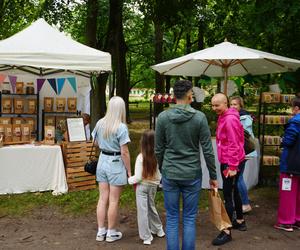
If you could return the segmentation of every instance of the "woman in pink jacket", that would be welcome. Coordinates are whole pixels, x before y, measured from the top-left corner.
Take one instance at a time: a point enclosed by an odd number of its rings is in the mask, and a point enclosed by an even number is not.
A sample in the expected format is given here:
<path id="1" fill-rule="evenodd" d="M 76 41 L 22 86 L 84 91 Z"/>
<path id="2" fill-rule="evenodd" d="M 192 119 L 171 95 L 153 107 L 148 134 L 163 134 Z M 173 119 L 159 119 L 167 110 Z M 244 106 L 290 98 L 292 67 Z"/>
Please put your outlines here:
<path id="1" fill-rule="evenodd" d="M 228 215 L 232 222 L 232 228 L 242 231 L 247 231 L 245 220 L 243 219 L 242 204 L 238 188 L 239 169 L 245 164 L 244 139 L 244 131 L 240 121 L 240 117 L 238 111 L 232 108 L 228 108 L 228 104 L 229 104 L 227 96 L 222 93 L 217 93 L 212 99 L 212 108 L 218 116 L 218 121 L 217 125 L 216 138 L 218 157 L 221 167 L 221 173 L 223 181 L 223 192 L 225 201 L 225 205 Z M 225 229 L 212 242 L 213 245 L 221 245 L 232 240 L 231 235 L 231 229 Z M 235 210 L 236 214 L 236 218 L 234 221 L 233 216 Z"/>

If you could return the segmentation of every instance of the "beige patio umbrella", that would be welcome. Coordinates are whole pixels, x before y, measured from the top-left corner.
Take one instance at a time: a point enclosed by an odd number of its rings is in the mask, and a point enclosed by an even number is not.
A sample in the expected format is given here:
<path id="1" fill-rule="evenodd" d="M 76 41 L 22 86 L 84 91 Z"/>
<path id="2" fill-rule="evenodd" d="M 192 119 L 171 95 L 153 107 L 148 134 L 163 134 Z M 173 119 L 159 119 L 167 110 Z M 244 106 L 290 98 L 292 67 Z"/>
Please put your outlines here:
<path id="1" fill-rule="evenodd" d="M 208 48 L 174 59 L 152 66 L 150 67 L 153 69 L 164 75 L 191 76 L 198 77 L 196 76 L 206 75 L 212 77 L 224 77 L 224 91 L 227 95 L 227 81 L 229 76 L 241 76 L 249 74 L 256 75 L 260 75 L 274 73 L 278 73 L 297 70 L 300 66 L 300 60 L 293 59 L 265 52 L 236 45 L 226 41 L 209 48 Z"/>

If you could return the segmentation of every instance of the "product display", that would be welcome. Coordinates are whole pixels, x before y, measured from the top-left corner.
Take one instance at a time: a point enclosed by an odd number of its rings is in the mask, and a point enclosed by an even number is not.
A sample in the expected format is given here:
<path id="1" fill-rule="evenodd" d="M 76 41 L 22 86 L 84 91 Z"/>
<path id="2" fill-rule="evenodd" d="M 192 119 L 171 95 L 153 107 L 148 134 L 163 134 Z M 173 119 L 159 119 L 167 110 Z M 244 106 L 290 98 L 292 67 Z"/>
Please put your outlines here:
<path id="1" fill-rule="evenodd" d="M 16 82 L 16 94 L 24 94 L 24 82 Z"/>
<path id="2" fill-rule="evenodd" d="M 19 114 L 24 113 L 24 99 L 22 98 L 14 98 L 14 113 Z"/>
<path id="3" fill-rule="evenodd" d="M 45 116 L 45 125 L 48 126 L 55 126 L 55 116 Z"/>
<path id="4" fill-rule="evenodd" d="M 2 113 L 12 113 L 12 99 L 9 97 L 2 97 Z"/>
<path id="5" fill-rule="evenodd" d="M 77 110 L 77 98 L 75 97 L 73 98 L 69 97 L 68 99 L 67 97 L 67 101 L 68 111 L 71 112 L 76 112 Z"/>
<path id="6" fill-rule="evenodd" d="M 23 142 L 27 142 L 25 141 L 29 142 L 31 138 L 31 134 L 30 125 L 28 124 L 22 124 L 21 127 L 21 139 Z"/>
<path id="7" fill-rule="evenodd" d="M 56 112 L 65 112 L 66 100 L 66 98 L 56 98 Z"/>
<path id="8" fill-rule="evenodd" d="M 27 102 L 28 106 L 27 104 L 27 111 L 29 114 L 33 114 L 37 112 L 37 100 L 35 99 L 28 99 Z"/>
<path id="9" fill-rule="evenodd" d="M 11 124 L 11 118 L 9 117 L 0 117 L 0 124 L 4 124 L 3 125 L 7 124 Z"/>
<path id="10" fill-rule="evenodd" d="M 279 103 L 281 99 L 280 94 L 280 93 L 267 92 L 263 92 L 262 95 L 262 102 L 267 103 Z"/>
<path id="11" fill-rule="evenodd" d="M 52 97 L 44 97 L 44 111 L 47 112 L 53 112 L 54 100 L 54 98 Z"/>
<path id="12" fill-rule="evenodd" d="M 34 86 L 33 82 L 28 82 L 26 86 L 26 94 L 34 94 Z"/>
<path id="13" fill-rule="evenodd" d="M 44 129 L 44 140 L 45 144 L 54 144 L 55 142 L 55 127 L 53 126 L 45 126 Z"/>
<path id="14" fill-rule="evenodd" d="M 21 140 L 21 134 L 22 136 L 21 129 L 21 124 L 13 124 L 12 127 L 12 135 L 13 133 L 12 140 L 14 142 L 20 142 Z"/>

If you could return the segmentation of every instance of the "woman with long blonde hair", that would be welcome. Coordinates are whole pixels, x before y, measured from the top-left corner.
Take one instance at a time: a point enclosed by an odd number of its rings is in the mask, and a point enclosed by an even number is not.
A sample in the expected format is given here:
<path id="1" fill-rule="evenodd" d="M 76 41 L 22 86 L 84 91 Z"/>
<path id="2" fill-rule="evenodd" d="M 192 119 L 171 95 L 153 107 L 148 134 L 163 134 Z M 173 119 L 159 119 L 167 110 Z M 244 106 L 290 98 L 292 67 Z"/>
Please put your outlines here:
<path id="1" fill-rule="evenodd" d="M 96 179 L 99 184 L 99 198 L 97 206 L 97 212 L 98 232 L 96 238 L 97 241 L 113 242 L 122 238 L 122 233 L 116 230 L 116 226 L 117 222 L 119 201 L 123 186 L 127 184 L 127 177 L 131 176 L 130 156 L 128 148 L 128 144 L 130 141 L 128 129 L 126 123 L 126 113 L 124 100 L 120 97 L 114 96 L 109 101 L 106 114 L 103 118 L 98 121 L 92 133 L 93 137 L 99 146 L 101 152 L 97 166 Z M 107 215 L 108 227 L 105 227 L 105 221 Z"/>

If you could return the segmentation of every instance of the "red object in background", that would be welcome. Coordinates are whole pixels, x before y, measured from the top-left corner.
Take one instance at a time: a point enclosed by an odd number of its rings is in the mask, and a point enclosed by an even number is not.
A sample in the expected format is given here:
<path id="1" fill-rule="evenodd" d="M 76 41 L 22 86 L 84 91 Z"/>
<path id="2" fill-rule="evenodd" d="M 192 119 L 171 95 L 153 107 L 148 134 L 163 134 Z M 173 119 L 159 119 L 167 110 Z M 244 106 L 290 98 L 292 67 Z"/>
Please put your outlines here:
<path id="1" fill-rule="evenodd" d="M 133 184 L 133 188 L 136 193 L 137 185 L 138 184 Z"/>
<path id="2" fill-rule="evenodd" d="M 156 93 L 153 97 L 153 102 L 156 103 L 157 103 L 158 95 Z"/>
<path id="3" fill-rule="evenodd" d="M 160 102 L 161 103 L 165 103 L 166 101 L 166 99 L 164 95 L 161 95 Z"/>
<path id="4" fill-rule="evenodd" d="M 168 94 L 167 101 L 167 103 L 172 103 L 172 98 L 170 94 Z"/>
<path id="5" fill-rule="evenodd" d="M 174 96 L 172 100 L 173 103 L 176 103 L 176 97 Z"/>

